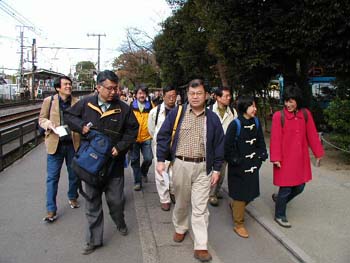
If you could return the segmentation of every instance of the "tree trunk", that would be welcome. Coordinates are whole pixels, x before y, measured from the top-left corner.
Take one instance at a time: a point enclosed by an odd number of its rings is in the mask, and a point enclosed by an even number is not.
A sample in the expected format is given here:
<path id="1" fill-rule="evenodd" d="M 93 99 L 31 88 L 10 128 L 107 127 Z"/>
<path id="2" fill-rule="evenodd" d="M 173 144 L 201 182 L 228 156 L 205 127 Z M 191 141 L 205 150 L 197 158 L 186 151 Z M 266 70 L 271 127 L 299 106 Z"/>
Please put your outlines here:
<path id="1" fill-rule="evenodd" d="M 222 86 L 227 87 L 229 86 L 227 75 L 227 68 L 225 64 L 219 59 L 218 60 L 218 61 L 216 65 L 217 70 L 218 70 L 222 85 Z"/>

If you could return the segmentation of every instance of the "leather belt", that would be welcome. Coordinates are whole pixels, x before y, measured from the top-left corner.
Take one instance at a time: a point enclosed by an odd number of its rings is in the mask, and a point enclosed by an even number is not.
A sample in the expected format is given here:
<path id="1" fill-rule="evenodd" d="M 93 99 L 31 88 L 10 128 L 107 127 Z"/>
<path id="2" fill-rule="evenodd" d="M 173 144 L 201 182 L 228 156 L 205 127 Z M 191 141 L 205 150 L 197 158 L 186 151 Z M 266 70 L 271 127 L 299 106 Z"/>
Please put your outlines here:
<path id="1" fill-rule="evenodd" d="M 204 157 L 193 157 L 195 158 L 181 156 L 177 156 L 175 157 L 183 161 L 187 162 L 191 162 L 198 163 L 203 162 L 207 159 Z"/>

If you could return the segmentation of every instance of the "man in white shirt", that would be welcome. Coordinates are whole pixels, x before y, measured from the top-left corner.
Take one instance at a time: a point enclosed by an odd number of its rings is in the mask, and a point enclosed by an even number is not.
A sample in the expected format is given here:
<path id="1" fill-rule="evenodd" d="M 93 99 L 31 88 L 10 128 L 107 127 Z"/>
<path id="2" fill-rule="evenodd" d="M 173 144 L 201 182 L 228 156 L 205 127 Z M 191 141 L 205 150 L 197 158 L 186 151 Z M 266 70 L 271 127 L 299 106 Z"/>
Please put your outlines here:
<path id="1" fill-rule="evenodd" d="M 232 97 L 230 88 L 226 87 L 218 87 L 215 91 L 216 101 L 213 105 L 209 107 L 213 112 L 217 114 L 220 120 L 225 134 L 227 129 L 229 125 L 233 119 L 237 118 L 237 113 L 235 109 L 230 106 L 231 99 Z M 226 176 L 227 164 L 228 163 L 224 162 L 221 169 L 220 174 L 220 178 L 218 183 L 211 188 L 210 194 L 209 201 L 212 206 L 217 206 L 219 203 L 218 198 L 221 187 L 225 177 Z"/>
<path id="2" fill-rule="evenodd" d="M 157 134 L 165 119 L 169 111 L 175 107 L 176 99 L 177 96 L 175 88 L 170 86 L 168 86 L 163 88 L 163 102 L 159 105 L 151 110 L 149 115 L 148 122 L 148 130 L 153 139 L 152 142 L 152 147 L 153 153 L 156 153 L 156 138 Z M 155 168 L 155 178 L 158 194 L 160 198 L 161 208 L 164 211 L 170 211 L 171 201 L 169 190 L 169 187 L 164 180 L 162 176 L 161 177 Z M 167 171 L 170 163 L 171 162 L 166 161 Z M 156 157 L 155 158 L 155 162 L 157 162 Z"/>

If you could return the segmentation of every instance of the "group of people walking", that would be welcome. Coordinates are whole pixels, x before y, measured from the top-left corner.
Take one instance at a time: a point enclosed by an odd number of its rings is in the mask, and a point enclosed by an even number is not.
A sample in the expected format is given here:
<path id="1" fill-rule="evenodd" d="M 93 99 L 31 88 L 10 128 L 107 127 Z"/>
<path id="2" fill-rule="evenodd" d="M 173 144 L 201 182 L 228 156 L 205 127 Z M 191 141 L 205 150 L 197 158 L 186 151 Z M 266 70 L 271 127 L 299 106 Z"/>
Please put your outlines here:
<path id="1" fill-rule="evenodd" d="M 139 85 L 135 91 L 136 98 L 129 106 L 118 98 L 118 78 L 114 72 L 106 70 L 99 73 L 97 77 L 97 93 L 77 101 L 71 96 L 72 84 L 68 77 L 60 77 L 55 83 L 55 88 L 58 94 L 44 100 L 39 119 L 40 126 L 46 130 L 45 141 L 47 148 L 47 213 L 44 220 L 52 223 L 57 217 L 56 195 L 62 162 L 66 161 L 69 177 L 69 188 L 68 197 L 70 208 L 78 208 L 77 178 L 70 166 L 80 140 L 87 140 L 90 129 L 95 129 L 110 136 L 113 147 L 110 154 L 113 160 L 110 175 L 103 188 L 97 188 L 85 183 L 85 191 L 88 197 L 85 202 L 85 208 L 87 221 L 86 240 L 82 254 L 89 254 L 103 245 L 103 224 L 102 195 L 104 191 L 111 216 L 121 234 L 127 236 L 128 230 L 124 217 L 124 176 L 125 156 L 128 155 L 134 176 L 134 190 L 139 191 L 148 180 L 148 172 L 154 158 L 155 161 L 155 179 L 160 201 L 160 208 L 164 211 L 169 211 L 174 202 L 172 221 L 175 229 L 173 238 L 174 242 L 182 242 L 191 228 L 194 235 L 194 257 L 203 262 L 210 261 L 212 257 L 208 250 L 209 203 L 216 207 L 219 203 L 221 186 L 227 173 L 230 202 L 234 224 L 233 231 L 241 237 L 248 238 L 249 234 L 244 223 L 245 206 L 260 195 L 259 178 L 259 169 L 268 156 L 261 123 L 256 116 L 257 108 L 254 98 L 249 96 L 240 96 L 237 101 L 237 111 L 230 106 L 232 97 L 230 88 L 220 87 L 215 91 L 216 101 L 211 107 L 206 107 L 206 87 L 201 79 L 195 79 L 189 82 L 187 89 L 188 102 L 182 105 L 176 105 L 176 89 L 167 86 L 163 90 L 163 102 L 156 106 L 147 98 L 148 93 L 147 86 Z M 290 227 L 286 214 L 286 204 L 303 190 L 306 182 L 311 181 L 311 170 L 308 146 L 319 161 L 324 153 L 310 111 L 302 107 L 302 95 L 299 89 L 291 86 L 285 89 L 283 110 L 274 114 L 272 123 L 270 147 L 270 159 L 273 164 L 274 184 L 280 187 L 278 193 L 272 196 L 276 203 L 275 222 L 284 227 Z M 57 132 L 59 126 L 66 128 L 66 136 Z"/>

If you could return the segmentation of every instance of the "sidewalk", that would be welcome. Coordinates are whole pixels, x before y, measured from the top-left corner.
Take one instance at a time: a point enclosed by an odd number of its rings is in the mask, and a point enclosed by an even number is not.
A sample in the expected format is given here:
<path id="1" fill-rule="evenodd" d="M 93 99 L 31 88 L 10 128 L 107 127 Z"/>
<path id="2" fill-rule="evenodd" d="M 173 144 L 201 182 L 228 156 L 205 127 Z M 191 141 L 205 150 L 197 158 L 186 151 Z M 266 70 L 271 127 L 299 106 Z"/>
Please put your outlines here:
<path id="1" fill-rule="evenodd" d="M 173 242 L 172 237 L 174 229 L 171 219 L 172 212 L 162 212 L 159 207 L 159 199 L 154 182 L 153 166 L 150 170 L 149 183 L 145 184 L 144 191 L 136 192 L 132 190 L 133 180 L 130 167 L 125 172 L 126 218 L 130 232 L 127 237 L 119 236 L 104 204 L 105 216 L 105 243 L 103 248 L 88 256 L 81 255 L 80 251 L 83 244 L 86 220 L 84 214 L 84 200 L 80 198 L 81 208 L 73 210 L 69 208 L 66 195 L 67 185 L 67 175 L 64 167 L 61 176 L 58 198 L 59 210 L 59 219 L 53 224 L 45 224 L 42 220 L 45 210 L 46 154 L 42 144 L 0 174 L 0 259 L 0 263 L 69 262 L 75 263 L 100 262 L 121 262 L 170 263 L 175 262 L 186 263 L 199 262 L 193 258 L 193 241 L 190 234 L 181 244 Z M 287 212 L 292 228 L 286 229 L 279 226 L 273 221 L 274 205 L 270 195 L 277 189 L 272 183 L 272 165 L 268 162 L 264 162 L 260 173 L 261 183 L 261 196 L 247 207 L 246 223 L 251 235 L 250 239 L 242 239 L 232 232 L 232 221 L 228 205 L 229 197 L 225 195 L 218 208 L 210 207 L 209 249 L 213 256 L 213 263 L 232 262 L 284 263 L 297 262 L 285 249 L 286 248 L 301 262 L 341 263 L 350 262 L 350 229 L 349 225 L 350 207 L 347 203 L 350 198 L 350 174 L 346 171 L 327 171 L 323 167 L 313 168 L 314 179 L 307 185 L 304 192 L 289 204 Z M 223 188 L 227 190 L 226 181 Z"/>
<path id="2" fill-rule="evenodd" d="M 322 167 L 312 167 L 313 171 L 313 180 L 307 184 L 303 193 L 297 197 L 288 205 L 287 212 L 288 220 L 292 223 L 292 228 L 288 229 L 279 226 L 274 220 L 274 203 L 271 197 L 272 193 L 278 189 L 272 182 L 272 164 L 268 161 L 263 164 L 260 173 L 260 184 L 261 196 L 253 202 L 247 207 L 248 213 L 252 216 L 269 232 L 278 240 L 293 254 L 302 262 L 343 263 L 350 262 L 350 226 L 349 222 L 350 214 L 350 207 L 348 203 L 350 199 L 350 176 L 349 171 L 328 171 Z M 224 183 L 224 187 L 227 192 L 227 183 Z"/>

